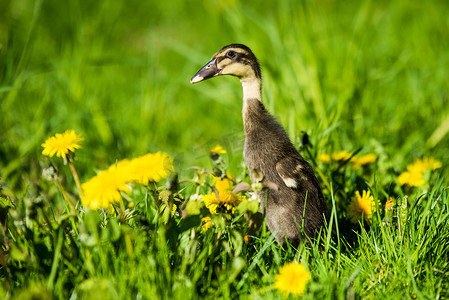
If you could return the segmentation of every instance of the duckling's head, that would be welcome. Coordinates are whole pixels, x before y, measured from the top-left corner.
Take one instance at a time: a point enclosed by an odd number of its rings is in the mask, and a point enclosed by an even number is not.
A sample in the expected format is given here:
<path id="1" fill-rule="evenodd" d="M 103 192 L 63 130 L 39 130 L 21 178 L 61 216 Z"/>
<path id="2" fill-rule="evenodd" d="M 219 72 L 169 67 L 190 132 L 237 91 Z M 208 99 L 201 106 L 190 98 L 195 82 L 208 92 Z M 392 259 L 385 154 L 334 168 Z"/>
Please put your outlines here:
<path id="1" fill-rule="evenodd" d="M 257 59 L 250 49 L 246 46 L 241 44 L 231 44 L 224 47 L 216 53 L 208 63 L 203 67 L 191 78 L 190 83 L 196 83 L 220 75 L 232 75 L 237 77 L 242 81 L 250 79 L 261 79 L 260 65 Z"/>

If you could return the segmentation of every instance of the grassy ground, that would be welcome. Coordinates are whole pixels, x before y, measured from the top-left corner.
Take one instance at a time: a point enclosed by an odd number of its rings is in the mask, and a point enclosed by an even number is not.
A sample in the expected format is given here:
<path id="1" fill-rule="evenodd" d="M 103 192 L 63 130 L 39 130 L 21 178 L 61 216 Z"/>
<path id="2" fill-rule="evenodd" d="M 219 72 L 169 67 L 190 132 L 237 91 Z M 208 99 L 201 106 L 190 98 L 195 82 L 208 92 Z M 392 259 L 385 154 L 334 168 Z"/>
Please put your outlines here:
<path id="1" fill-rule="evenodd" d="M 2 208 L 1 297 L 23 298 L 39 295 L 43 298 L 97 298 L 99 293 L 109 299 L 196 298 L 283 298 L 272 286 L 281 266 L 293 260 L 302 262 L 312 274 L 303 298 L 449 298 L 449 209 L 448 182 L 449 80 L 449 4 L 444 1 L 286 1 L 262 3 L 227 0 L 192 3 L 180 0 L 168 1 L 55 1 L 14 0 L 0 2 L 0 179 L 2 198 L 14 201 L 14 208 Z M 303 245 L 296 251 L 279 247 L 264 226 L 244 240 L 249 224 L 239 212 L 228 221 L 215 217 L 216 226 L 203 233 L 198 215 L 183 220 L 178 214 L 161 220 L 159 194 L 154 186 L 136 187 L 124 203 L 128 216 L 89 211 L 71 214 L 66 201 L 55 185 L 40 175 L 49 162 L 41 156 L 43 141 L 58 132 L 73 128 L 84 137 L 81 150 L 77 150 L 75 164 L 82 183 L 120 159 L 135 157 L 150 152 L 164 151 L 173 157 L 181 180 L 194 178 L 193 166 L 213 168 L 208 151 L 217 144 L 224 145 L 226 168 L 239 180 L 247 180 L 242 155 L 241 86 L 235 78 L 220 78 L 192 86 L 188 79 L 223 45 L 237 41 L 251 47 L 262 63 L 264 104 L 286 128 L 289 135 L 318 172 L 332 215 L 330 225 L 333 235 L 323 242 L 325 251 Z M 369 189 L 381 205 L 369 223 L 351 224 L 346 217 L 347 208 L 356 190 Z M 426 183 L 419 187 L 400 186 L 398 177 L 414 159 L 428 156 L 441 161 L 443 166 L 426 175 Z M 319 154 L 341 151 L 377 154 L 377 162 L 356 171 L 346 162 L 325 164 L 317 159 Z M 58 167 L 64 188 L 77 200 L 78 194 L 70 169 L 55 158 L 51 161 Z M 196 184 L 184 182 L 175 192 L 187 199 L 195 192 Z M 392 218 L 384 213 L 386 198 L 393 197 L 395 206 Z M 301 144 L 302 130 L 307 132 L 314 147 Z"/>

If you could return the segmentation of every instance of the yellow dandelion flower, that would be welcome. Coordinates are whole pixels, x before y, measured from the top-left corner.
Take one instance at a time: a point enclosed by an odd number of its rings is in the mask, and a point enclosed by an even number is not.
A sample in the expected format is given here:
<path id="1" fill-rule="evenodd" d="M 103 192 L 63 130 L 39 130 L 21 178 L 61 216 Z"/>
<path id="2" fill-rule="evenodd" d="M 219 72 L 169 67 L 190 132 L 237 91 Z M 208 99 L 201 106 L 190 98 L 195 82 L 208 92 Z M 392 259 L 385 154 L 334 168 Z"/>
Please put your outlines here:
<path id="1" fill-rule="evenodd" d="M 219 154 L 225 154 L 227 153 L 225 149 L 220 145 L 217 145 L 209 151 L 212 153 Z"/>
<path id="2" fill-rule="evenodd" d="M 433 159 L 435 158 L 429 157 L 424 157 L 422 160 L 423 165 L 424 165 L 426 170 L 434 170 L 442 167 L 442 163 L 440 161 Z"/>
<path id="3" fill-rule="evenodd" d="M 63 133 L 58 133 L 54 136 L 50 137 L 41 145 L 44 148 L 41 154 L 51 157 L 55 155 L 65 159 L 69 152 L 75 152 L 75 150 L 81 148 L 80 143 L 83 139 L 80 134 L 76 134 L 74 130 L 68 130 Z"/>
<path id="4" fill-rule="evenodd" d="M 377 160 L 377 155 L 375 154 L 368 154 L 360 157 L 353 157 L 353 159 L 351 159 L 352 168 L 354 169 L 358 169 L 361 166 L 373 163 L 374 162 Z"/>
<path id="5" fill-rule="evenodd" d="M 202 222 L 204 222 L 202 226 L 202 230 L 205 232 L 214 225 L 214 224 L 210 217 L 206 216 L 201 219 Z"/>
<path id="6" fill-rule="evenodd" d="M 311 279 L 311 273 L 300 263 L 292 262 L 283 266 L 280 270 L 279 274 L 275 276 L 276 280 L 274 284 L 274 288 L 275 288 L 284 294 L 284 296 L 288 296 L 290 294 L 297 296 L 303 295 L 307 282 Z"/>
<path id="7" fill-rule="evenodd" d="M 351 158 L 351 154 L 347 151 L 343 150 L 332 154 L 332 160 L 337 161 L 343 161 L 347 160 Z"/>
<path id="8" fill-rule="evenodd" d="M 215 188 L 219 191 L 223 191 L 227 190 L 231 188 L 231 183 L 233 182 L 227 178 L 220 179 L 216 177 L 213 178 Z"/>
<path id="9" fill-rule="evenodd" d="M 219 179 L 214 176 L 214 185 L 217 190 L 219 195 L 219 200 L 215 192 L 206 195 L 202 195 L 202 198 L 205 205 L 209 210 L 212 214 L 216 214 L 218 206 L 222 206 L 233 213 L 235 212 L 235 208 L 243 201 L 247 198 L 247 197 L 232 193 L 229 189 L 231 188 L 231 182 L 228 178 Z"/>
<path id="10" fill-rule="evenodd" d="M 230 191 L 224 191 L 219 193 L 220 200 L 219 198 L 220 205 L 221 204 L 223 204 L 226 209 L 231 211 L 233 213 L 235 212 L 235 208 L 242 202 L 246 199 L 245 196 L 240 196 L 242 195 L 235 194 Z"/>
<path id="11" fill-rule="evenodd" d="M 319 154 L 317 158 L 324 163 L 329 163 L 330 161 L 330 155 L 328 154 Z"/>
<path id="12" fill-rule="evenodd" d="M 129 161 L 125 160 L 110 167 L 109 169 L 102 171 L 82 185 L 83 194 L 82 201 L 82 205 L 88 206 L 92 209 L 97 209 L 102 208 L 107 209 L 111 204 L 120 202 L 121 198 L 120 190 L 129 194 L 131 191 L 128 185 L 130 176 L 123 171 L 126 170 L 126 166 L 129 165 Z"/>
<path id="13" fill-rule="evenodd" d="M 394 202 L 392 197 L 389 197 L 386 202 L 385 205 L 385 216 L 384 220 L 386 224 L 391 224 L 393 216 Z"/>
<path id="14" fill-rule="evenodd" d="M 174 170 L 173 163 L 173 159 L 165 153 L 161 152 L 155 153 L 149 153 L 145 155 L 132 159 L 127 167 L 127 173 L 130 177 L 129 176 L 130 181 L 137 181 L 142 184 L 147 185 L 149 181 L 157 182 L 166 177 Z"/>
<path id="15" fill-rule="evenodd" d="M 359 164 L 363 165 L 372 163 L 376 161 L 378 156 L 375 154 L 370 153 L 372 154 L 367 154 L 360 157 L 358 159 Z"/>
<path id="16" fill-rule="evenodd" d="M 168 176 L 173 169 L 172 160 L 166 153 L 159 152 L 154 154 L 149 154 L 130 160 L 124 159 L 111 166 L 106 170 L 101 172 L 82 185 L 83 194 L 82 201 L 83 205 L 89 206 L 91 209 L 106 208 L 110 207 L 110 203 L 118 203 L 121 199 L 120 191 L 128 193 L 131 191 L 129 185 L 130 183 L 137 182 L 147 185 L 149 181 L 157 181 Z"/>
<path id="17" fill-rule="evenodd" d="M 413 162 L 413 163 L 408 165 L 407 167 L 407 171 L 411 173 L 419 173 L 423 174 L 423 173 L 431 168 L 428 167 L 430 167 L 428 163 L 430 162 L 427 159 L 426 161 L 418 159 Z"/>
<path id="18" fill-rule="evenodd" d="M 416 172 L 418 171 L 412 172 L 407 171 L 402 173 L 398 176 L 398 181 L 400 185 L 404 185 L 406 184 L 410 186 L 414 186 L 416 187 L 421 186 L 425 184 L 424 176 L 424 172 Z"/>
<path id="19" fill-rule="evenodd" d="M 225 173 L 227 178 L 231 180 L 231 181 L 235 180 L 235 179 L 234 175 L 233 177 L 229 170 L 226 170 Z"/>
<path id="20" fill-rule="evenodd" d="M 207 208 L 208 208 L 211 214 L 216 214 L 217 212 L 217 208 L 219 204 L 219 202 L 214 192 L 210 194 L 205 195 L 201 195 L 203 201 L 206 207 Z"/>
<path id="21" fill-rule="evenodd" d="M 388 210 L 392 210 L 394 208 L 394 204 L 393 199 L 392 197 L 389 197 L 386 202 L 385 207 L 385 211 L 387 212 Z"/>
<path id="22" fill-rule="evenodd" d="M 411 164 L 407 165 L 407 171 L 401 173 L 399 177 L 398 176 L 398 181 L 401 186 L 406 184 L 410 186 L 414 186 L 416 187 L 424 185 L 426 182 L 424 178 L 424 172 L 433 170 L 441 168 L 442 164 L 437 160 L 433 158 L 424 157 L 422 160 L 418 159 Z"/>
<path id="23" fill-rule="evenodd" d="M 202 195 L 202 198 L 205 205 L 209 210 L 211 214 L 217 214 L 217 209 L 220 205 L 232 213 L 234 213 L 236 208 L 241 202 L 245 200 L 245 196 L 237 195 L 239 194 L 234 194 L 230 191 L 220 191 L 219 194 L 219 200 L 214 192 L 206 195 Z"/>
<path id="24" fill-rule="evenodd" d="M 355 195 L 352 199 L 351 203 L 348 208 L 347 216 L 352 223 L 357 223 L 364 215 L 364 219 L 371 223 L 372 213 L 376 211 L 376 205 L 373 197 L 370 193 L 370 191 L 363 190 L 362 197 L 359 192 L 360 191 L 356 191 Z"/>

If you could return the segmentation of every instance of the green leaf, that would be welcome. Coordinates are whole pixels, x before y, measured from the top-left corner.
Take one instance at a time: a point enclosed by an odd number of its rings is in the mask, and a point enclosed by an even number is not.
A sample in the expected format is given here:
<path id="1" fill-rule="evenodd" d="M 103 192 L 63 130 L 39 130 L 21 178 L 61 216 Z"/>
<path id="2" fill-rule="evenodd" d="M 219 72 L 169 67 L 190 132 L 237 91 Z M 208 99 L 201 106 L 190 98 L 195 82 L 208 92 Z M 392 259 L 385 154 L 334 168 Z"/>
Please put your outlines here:
<path id="1" fill-rule="evenodd" d="M 235 252 L 235 256 L 237 256 L 241 253 L 243 246 L 243 238 L 241 233 L 235 230 L 231 230 L 230 233 L 230 242 L 233 247 Z"/>
<path id="2" fill-rule="evenodd" d="M 169 191 L 165 190 L 165 191 L 160 192 L 159 196 L 159 200 L 166 204 L 169 202 L 170 195 L 173 194 Z"/>
<path id="3" fill-rule="evenodd" d="M 12 244 L 11 246 L 10 255 L 10 259 L 14 260 L 15 261 L 25 261 L 27 258 L 29 254 L 28 253 L 28 248 L 24 247 L 25 248 L 18 248 L 21 247 L 16 244 Z"/>
<path id="4" fill-rule="evenodd" d="M 203 204 L 201 203 L 203 202 L 198 199 L 196 200 L 190 200 L 187 204 L 185 210 L 187 211 L 188 215 L 198 215 L 200 214 L 200 210 Z"/>
<path id="5" fill-rule="evenodd" d="M 254 200 L 248 201 L 247 199 L 248 203 L 248 211 L 252 212 L 253 213 L 257 213 L 259 210 L 260 206 L 258 201 Z"/>
<path id="6" fill-rule="evenodd" d="M 243 269 L 246 265 L 246 263 L 245 259 L 239 256 L 238 256 L 234 258 L 232 262 L 232 270 L 228 278 L 228 282 L 233 282 L 237 276 Z"/>
<path id="7" fill-rule="evenodd" d="M 98 299 L 98 294 L 104 299 L 119 299 L 117 292 L 114 285 L 111 281 L 105 278 L 89 278 L 79 284 L 78 289 L 78 293 L 81 299 Z"/>
<path id="8" fill-rule="evenodd" d="M 85 213 L 83 222 L 80 223 L 79 230 L 79 238 L 82 243 L 87 246 L 90 247 L 97 245 L 99 242 L 99 231 L 100 217 L 98 211 L 89 210 Z"/>
<path id="9" fill-rule="evenodd" d="M 402 236 L 407 218 L 407 204 L 408 198 L 409 197 L 405 196 L 401 199 L 399 199 L 399 202 L 397 208 L 398 228 L 400 237 Z"/>
<path id="10" fill-rule="evenodd" d="M 113 218 L 110 218 L 108 223 L 106 227 L 101 232 L 102 237 L 102 241 L 109 241 L 113 242 L 118 241 L 121 235 L 121 228 L 117 220 Z"/>
<path id="11" fill-rule="evenodd" d="M 237 207 L 237 209 L 239 212 L 241 214 L 247 211 L 249 211 L 253 213 L 257 213 L 259 210 L 259 202 L 255 200 L 250 200 L 246 199 L 240 203 Z"/>
<path id="12" fill-rule="evenodd" d="M 7 198 L 2 196 L 0 196 L 0 208 L 13 208 L 15 207 L 13 203 Z"/>
<path id="13" fill-rule="evenodd" d="M 161 206 L 162 216 L 161 214 L 161 219 L 164 224 L 167 224 L 168 220 L 169 220 L 170 216 L 173 217 L 176 211 L 177 207 L 175 204 L 171 204 L 171 210 L 170 207 L 170 203 L 166 204 L 162 204 Z"/>

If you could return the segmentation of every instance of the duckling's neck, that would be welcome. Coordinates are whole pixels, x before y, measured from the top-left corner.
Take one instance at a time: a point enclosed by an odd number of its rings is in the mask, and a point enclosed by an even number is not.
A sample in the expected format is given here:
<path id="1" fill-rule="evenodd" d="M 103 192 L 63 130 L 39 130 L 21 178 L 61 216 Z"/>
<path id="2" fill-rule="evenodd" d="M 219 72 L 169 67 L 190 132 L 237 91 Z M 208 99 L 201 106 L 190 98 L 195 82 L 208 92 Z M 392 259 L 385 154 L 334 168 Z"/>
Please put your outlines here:
<path id="1" fill-rule="evenodd" d="M 241 79 L 243 90 L 243 104 L 242 115 L 244 123 L 245 131 L 249 130 L 251 126 L 248 121 L 249 121 L 251 113 L 254 109 L 254 108 L 263 107 L 262 101 L 261 88 L 261 79 L 254 76 L 255 77 L 245 78 Z"/>
<path id="2" fill-rule="evenodd" d="M 245 78 L 241 79 L 241 81 L 243 89 L 243 115 L 245 115 L 245 111 L 247 110 L 248 100 L 251 99 L 255 99 L 261 102 L 262 102 L 261 87 L 261 82 L 260 78 L 258 78 L 254 76 L 255 77 Z"/>
<path id="3" fill-rule="evenodd" d="M 255 77 L 250 77 L 252 78 L 247 78 L 241 79 L 241 81 L 243 89 L 243 94 L 244 101 L 245 103 L 247 99 L 256 99 L 260 101 L 262 101 L 261 92 L 261 81 L 259 78 Z"/>

